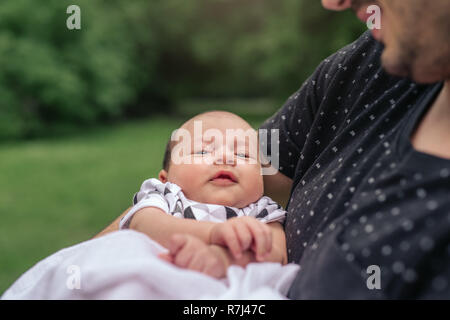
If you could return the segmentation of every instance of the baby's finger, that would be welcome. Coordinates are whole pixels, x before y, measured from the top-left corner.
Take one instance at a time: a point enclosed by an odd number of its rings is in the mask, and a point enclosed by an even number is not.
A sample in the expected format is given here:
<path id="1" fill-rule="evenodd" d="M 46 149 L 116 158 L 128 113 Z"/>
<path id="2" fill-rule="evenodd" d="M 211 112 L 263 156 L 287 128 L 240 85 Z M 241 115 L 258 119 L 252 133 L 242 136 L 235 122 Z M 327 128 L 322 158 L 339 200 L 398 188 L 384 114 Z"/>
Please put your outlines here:
<path id="1" fill-rule="evenodd" d="M 173 263 L 173 256 L 168 253 L 161 253 L 157 256 L 161 259 L 166 261 L 170 263 Z"/>
<path id="2" fill-rule="evenodd" d="M 268 225 L 264 224 L 262 224 L 262 228 L 265 235 L 266 244 L 265 249 L 266 247 L 266 253 L 265 251 L 264 257 L 267 257 L 270 253 L 272 250 L 272 230 Z"/>
<path id="3" fill-rule="evenodd" d="M 194 254 L 192 257 L 192 258 L 187 266 L 187 269 L 201 272 L 204 267 L 204 259 L 203 259 L 201 254 Z"/>
<path id="4" fill-rule="evenodd" d="M 184 246 L 181 250 L 180 249 L 174 257 L 174 263 L 178 266 L 182 268 L 186 268 L 189 264 L 193 257 L 194 257 L 195 251 L 190 248 L 188 247 L 190 246 Z"/>
<path id="5" fill-rule="evenodd" d="M 240 243 L 241 251 L 245 251 L 249 249 L 252 243 L 252 234 L 246 224 L 240 223 L 236 223 L 233 227 Z"/>
<path id="6" fill-rule="evenodd" d="M 174 256 L 177 255 L 178 251 L 182 249 L 186 244 L 189 238 L 182 234 L 174 234 L 170 239 L 168 247 L 170 254 Z"/>
<path id="7" fill-rule="evenodd" d="M 254 247 L 254 251 L 256 256 L 257 261 L 262 261 L 267 251 L 266 244 L 266 237 L 262 227 L 259 222 L 255 221 L 256 222 L 249 222 L 247 225 L 251 232 L 253 236 Z"/>
<path id="8" fill-rule="evenodd" d="M 206 274 L 215 278 L 222 278 L 225 274 L 226 270 L 225 272 L 224 266 L 220 264 L 217 260 L 213 259 L 208 259 L 205 263 L 203 270 L 202 268 L 202 273 Z"/>
<path id="9" fill-rule="evenodd" d="M 264 251 L 263 252 L 263 256 L 260 258 L 264 258 L 266 257 L 271 253 L 272 249 L 272 230 L 268 225 L 257 220 L 253 220 L 252 224 L 253 223 L 257 224 L 262 230 L 263 234 L 263 237 L 265 241 Z"/>
<path id="10" fill-rule="evenodd" d="M 242 256 L 242 249 L 241 249 L 239 241 L 234 229 L 230 224 L 229 227 L 226 228 L 224 233 L 223 234 L 223 238 L 226 245 L 236 259 L 240 259 Z"/>

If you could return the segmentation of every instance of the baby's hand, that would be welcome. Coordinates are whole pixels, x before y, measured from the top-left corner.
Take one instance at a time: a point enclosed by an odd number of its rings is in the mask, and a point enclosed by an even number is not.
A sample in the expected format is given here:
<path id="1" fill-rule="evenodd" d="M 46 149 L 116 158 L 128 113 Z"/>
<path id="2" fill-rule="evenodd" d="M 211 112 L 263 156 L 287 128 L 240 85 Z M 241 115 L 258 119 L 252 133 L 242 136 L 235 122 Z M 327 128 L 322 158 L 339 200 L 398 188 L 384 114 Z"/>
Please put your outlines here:
<path id="1" fill-rule="evenodd" d="M 169 246 L 169 253 L 159 255 L 159 257 L 178 266 L 179 267 L 200 272 L 216 278 L 223 278 L 226 274 L 226 268 L 227 270 L 226 262 L 218 252 L 201 240 L 193 236 L 185 234 L 177 234 L 172 236 Z"/>
<path id="2" fill-rule="evenodd" d="M 250 249 L 254 251 L 257 261 L 263 261 L 272 250 L 272 231 L 267 225 L 259 221 L 253 217 L 245 216 L 243 217 L 231 218 L 225 222 L 216 224 L 211 230 L 210 237 L 210 243 L 213 244 L 225 246 L 228 248 L 235 259 L 239 259 L 242 257 L 242 253 Z"/>

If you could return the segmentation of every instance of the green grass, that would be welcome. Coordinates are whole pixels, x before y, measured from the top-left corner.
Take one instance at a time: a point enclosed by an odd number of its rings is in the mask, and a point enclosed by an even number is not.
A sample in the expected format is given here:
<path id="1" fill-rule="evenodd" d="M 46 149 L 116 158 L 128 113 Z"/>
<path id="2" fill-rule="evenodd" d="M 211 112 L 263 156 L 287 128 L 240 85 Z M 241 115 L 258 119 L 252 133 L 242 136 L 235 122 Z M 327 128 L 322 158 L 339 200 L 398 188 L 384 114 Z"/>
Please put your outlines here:
<path id="1" fill-rule="evenodd" d="M 235 102 L 219 104 L 213 102 L 183 105 L 181 117 L 158 117 L 108 128 L 102 128 L 70 137 L 46 139 L 37 141 L 0 145 L 0 295 L 24 272 L 42 259 L 58 250 L 89 239 L 99 232 L 111 222 L 131 204 L 132 197 L 145 179 L 156 176 L 160 169 L 165 145 L 171 132 L 191 115 L 207 109 L 224 109 L 235 111 L 246 118 L 255 128 L 274 111 L 262 108 L 258 114 L 247 102 Z"/>

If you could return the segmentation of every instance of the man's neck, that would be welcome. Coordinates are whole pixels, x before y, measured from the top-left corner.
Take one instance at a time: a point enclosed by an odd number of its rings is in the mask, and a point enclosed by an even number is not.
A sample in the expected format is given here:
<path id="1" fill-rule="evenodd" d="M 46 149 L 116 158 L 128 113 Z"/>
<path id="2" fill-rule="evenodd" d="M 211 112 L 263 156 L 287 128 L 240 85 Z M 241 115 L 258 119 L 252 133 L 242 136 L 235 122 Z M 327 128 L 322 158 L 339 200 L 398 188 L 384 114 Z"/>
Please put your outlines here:
<path id="1" fill-rule="evenodd" d="M 450 80 L 448 80 L 444 82 L 444 86 L 441 93 L 444 104 L 446 106 L 447 110 L 447 111 L 450 115 Z"/>
<path id="2" fill-rule="evenodd" d="M 444 81 L 444 85 L 440 93 L 430 109 L 430 116 L 433 116 L 434 121 L 438 124 L 443 128 L 446 128 L 450 130 L 450 80 Z"/>
<path id="3" fill-rule="evenodd" d="M 450 80 L 444 81 L 444 85 L 439 95 L 425 116 L 418 125 L 416 130 L 411 137 L 411 142 L 414 148 L 419 151 L 443 158 L 450 159 Z"/>

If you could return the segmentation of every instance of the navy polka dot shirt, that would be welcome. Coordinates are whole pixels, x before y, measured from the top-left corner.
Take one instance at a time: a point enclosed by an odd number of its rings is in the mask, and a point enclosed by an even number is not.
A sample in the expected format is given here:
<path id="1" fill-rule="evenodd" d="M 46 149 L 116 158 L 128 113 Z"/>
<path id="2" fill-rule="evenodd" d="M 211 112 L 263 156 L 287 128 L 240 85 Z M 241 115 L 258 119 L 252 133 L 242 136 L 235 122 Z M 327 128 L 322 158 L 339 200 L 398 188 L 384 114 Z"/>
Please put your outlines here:
<path id="1" fill-rule="evenodd" d="M 408 80 L 390 76 L 381 69 L 380 58 L 383 46 L 366 33 L 359 39 L 323 61 L 315 72 L 275 115 L 262 125 L 261 129 L 279 129 L 279 171 L 294 180 L 285 226 L 289 262 L 300 264 L 301 269 L 288 295 L 293 299 L 345 299 L 352 298 L 409 299 L 450 298 L 450 160 L 416 151 L 411 144 L 410 136 L 442 88 L 442 84 L 419 85 Z"/>

